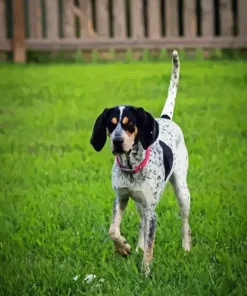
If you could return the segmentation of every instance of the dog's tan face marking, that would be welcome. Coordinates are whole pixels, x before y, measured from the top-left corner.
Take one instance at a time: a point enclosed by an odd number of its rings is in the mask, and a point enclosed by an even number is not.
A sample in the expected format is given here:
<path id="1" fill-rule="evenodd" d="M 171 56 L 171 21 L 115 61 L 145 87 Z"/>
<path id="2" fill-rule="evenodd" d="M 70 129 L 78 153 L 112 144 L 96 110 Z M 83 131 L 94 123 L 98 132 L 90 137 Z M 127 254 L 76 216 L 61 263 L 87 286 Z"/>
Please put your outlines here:
<path id="1" fill-rule="evenodd" d="M 136 126 L 132 127 L 134 128 L 134 132 L 128 131 L 130 130 L 125 130 L 123 134 L 124 141 L 125 151 L 129 151 L 133 146 L 135 141 L 136 136 L 138 132 L 138 128 Z"/>
<path id="2" fill-rule="evenodd" d="M 116 126 L 117 122 L 117 118 L 115 117 L 114 116 L 111 120 L 112 124 L 115 124 Z"/>
<path id="3" fill-rule="evenodd" d="M 127 117 L 124 117 L 122 121 L 123 124 L 128 124 L 129 120 Z"/>
<path id="4" fill-rule="evenodd" d="M 134 140 L 138 132 L 138 129 L 135 125 L 134 128 L 134 133 L 129 132 L 131 131 L 126 130 L 125 132 L 131 139 L 133 136 Z"/>

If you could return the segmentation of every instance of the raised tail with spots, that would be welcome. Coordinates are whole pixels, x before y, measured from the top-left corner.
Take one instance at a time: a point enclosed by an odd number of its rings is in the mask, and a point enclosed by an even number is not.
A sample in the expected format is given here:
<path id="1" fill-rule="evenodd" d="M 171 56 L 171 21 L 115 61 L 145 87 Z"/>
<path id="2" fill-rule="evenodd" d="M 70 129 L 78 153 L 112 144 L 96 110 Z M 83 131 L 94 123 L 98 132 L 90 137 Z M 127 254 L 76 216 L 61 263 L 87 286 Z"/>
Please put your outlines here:
<path id="1" fill-rule="evenodd" d="M 161 117 L 165 118 L 172 119 L 174 111 L 176 95 L 177 93 L 177 87 L 179 80 L 180 68 L 180 64 L 179 59 L 178 52 L 174 50 L 172 56 L 172 71 L 169 88 L 168 93 L 168 95 L 163 109 L 161 113 Z"/>

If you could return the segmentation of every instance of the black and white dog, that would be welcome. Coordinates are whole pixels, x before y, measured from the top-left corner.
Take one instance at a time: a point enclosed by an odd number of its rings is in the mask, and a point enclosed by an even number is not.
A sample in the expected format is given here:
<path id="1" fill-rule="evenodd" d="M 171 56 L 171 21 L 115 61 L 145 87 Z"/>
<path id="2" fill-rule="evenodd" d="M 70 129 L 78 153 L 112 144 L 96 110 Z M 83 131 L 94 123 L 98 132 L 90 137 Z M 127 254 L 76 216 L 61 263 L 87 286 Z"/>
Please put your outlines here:
<path id="1" fill-rule="evenodd" d="M 100 151 L 104 146 L 108 135 L 111 140 L 111 148 L 112 152 L 116 157 L 112 170 L 112 185 L 116 195 L 114 202 L 113 217 L 109 232 L 110 236 L 114 243 L 116 250 L 122 255 L 128 255 L 130 252 L 130 246 L 125 239 L 120 233 L 120 224 L 130 196 L 134 200 L 137 209 L 140 215 L 140 225 L 138 245 L 136 249 L 141 248 L 144 252 L 142 268 L 146 276 L 150 273 L 150 264 L 152 260 L 156 226 L 156 216 L 155 209 L 169 180 L 173 186 L 180 208 L 182 220 L 182 246 L 186 251 L 190 251 L 191 245 L 191 233 L 188 220 L 190 208 L 190 195 L 187 183 L 188 161 L 188 155 L 183 134 L 180 128 L 176 123 L 172 121 L 179 78 L 180 66 L 178 53 L 174 50 L 172 60 L 172 72 L 168 94 L 168 96 L 163 109 L 160 118 L 154 119 L 151 114 L 147 112 L 142 108 L 138 108 L 131 106 L 121 106 L 105 109 L 101 115 L 96 120 L 90 142 L 96 151 Z"/>

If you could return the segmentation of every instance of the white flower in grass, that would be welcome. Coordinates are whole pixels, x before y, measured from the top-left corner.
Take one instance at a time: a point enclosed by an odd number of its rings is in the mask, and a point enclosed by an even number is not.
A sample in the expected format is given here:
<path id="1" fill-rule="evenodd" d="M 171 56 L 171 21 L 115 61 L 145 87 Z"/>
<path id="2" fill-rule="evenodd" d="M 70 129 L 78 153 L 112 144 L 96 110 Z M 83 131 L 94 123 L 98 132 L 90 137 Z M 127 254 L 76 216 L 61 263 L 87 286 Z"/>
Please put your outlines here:
<path id="1" fill-rule="evenodd" d="M 90 284 L 96 277 L 96 275 L 92 274 L 87 274 L 85 278 L 84 277 L 84 281 L 88 284 Z"/>
<path id="2" fill-rule="evenodd" d="M 75 275 L 77 276 L 73 277 L 73 280 L 76 281 L 78 280 L 79 276 L 80 275 Z"/>
<path id="3" fill-rule="evenodd" d="M 96 279 L 97 276 L 93 274 L 87 274 L 85 278 L 84 277 L 84 281 L 88 284 L 92 283 L 92 281 Z M 100 278 L 98 281 L 98 284 L 95 285 L 95 287 L 99 287 L 105 280 L 104 278 Z"/>

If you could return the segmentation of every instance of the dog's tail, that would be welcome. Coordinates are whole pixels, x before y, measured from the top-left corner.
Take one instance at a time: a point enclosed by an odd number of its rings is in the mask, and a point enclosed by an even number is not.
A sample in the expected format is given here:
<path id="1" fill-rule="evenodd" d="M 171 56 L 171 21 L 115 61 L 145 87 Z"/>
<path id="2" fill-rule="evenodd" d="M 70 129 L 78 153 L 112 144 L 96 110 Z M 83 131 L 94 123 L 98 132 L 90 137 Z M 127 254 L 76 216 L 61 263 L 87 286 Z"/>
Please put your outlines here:
<path id="1" fill-rule="evenodd" d="M 174 50 L 173 52 L 172 59 L 172 71 L 169 88 L 168 93 L 168 95 L 163 109 L 161 113 L 161 117 L 164 118 L 172 119 L 175 105 L 175 101 L 177 92 L 177 87 L 179 80 L 180 68 L 180 64 L 179 59 L 178 52 Z"/>

